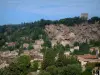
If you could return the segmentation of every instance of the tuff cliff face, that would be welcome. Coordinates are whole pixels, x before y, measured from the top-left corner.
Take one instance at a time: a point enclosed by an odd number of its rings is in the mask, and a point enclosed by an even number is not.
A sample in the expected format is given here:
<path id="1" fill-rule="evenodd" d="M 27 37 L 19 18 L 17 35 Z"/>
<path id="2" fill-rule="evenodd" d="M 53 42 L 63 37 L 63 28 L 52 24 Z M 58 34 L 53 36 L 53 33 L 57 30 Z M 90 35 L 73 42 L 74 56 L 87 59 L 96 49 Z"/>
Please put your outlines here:
<path id="1" fill-rule="evenodd" d="M 45 30 L 48 35 L 51 39 L 52 45 L 55 45 L 57 41 L 58 42 L 59 42 L 65 46 L 66 44 L 70 44 L 70 45 L 74 43 L 75 42 L 81 42 L 79 43 L 83 42 L 87 42 L 85 41 L 89 42 L 91 40 L 99 40 L 100 38 L 100 25 L 98 24 L 85 24 L 72 26 L 72 27 L 64 25 L 60 24 L 62 25 L 47 25 L 45 26 Z"/>

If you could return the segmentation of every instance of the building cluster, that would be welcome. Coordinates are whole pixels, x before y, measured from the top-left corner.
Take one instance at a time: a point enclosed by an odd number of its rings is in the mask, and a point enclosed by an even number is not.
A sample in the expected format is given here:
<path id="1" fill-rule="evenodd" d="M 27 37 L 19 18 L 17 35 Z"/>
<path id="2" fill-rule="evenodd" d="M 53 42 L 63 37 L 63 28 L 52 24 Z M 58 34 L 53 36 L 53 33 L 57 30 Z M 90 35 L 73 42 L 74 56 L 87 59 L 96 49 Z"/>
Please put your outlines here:
<path id="1" fill-rule="evenodd" d="M 27 55 L 31 57 L 31 61 L 32 60 L 42 61 L 43 59 L 43 54 L 35 50 L 26 50 L 20 55 Z"/>
<path id="2" fill-rule="evenodd" d="M 7 51 L 3 52 L 0 52 L 0 68 L 3 68 L 9 66 L 9 65 L 13 60 L 14 59 L 18 56 L 18 51 Z"/>
<path id="3" fill-rule="evenodd" d="M 40 49 L 42 49 L 42 46 L 41 45 L 45 42 L 41 39 L 39 40 L 35 40 L 35 42 L 36 43 L 32 44 L 33 48 L 34 49 L 28 50 L 29 44 L 28 43 L 24 43 L 23 46 L 23 50 L 24 48 L 23 53 L 20 54 L 22 55 L 27 55 L 31 57 L 31 61 L 35 61 L 33 60 L 39 61 L 43 61 L 43 55 L 44 54 L 40 53 Z M 9 65 L 13 60 L 14 59 L 18 57 L 19 55 L 19 50 L 16 50 L 12 51 L 1 51 L 0 54 L 0 68 L 3 68 L 9 66 Z M 6 43 L 9 47 L 13 47 L 17 44 L 14 42 L 9 42 L 11 43 Z"/>

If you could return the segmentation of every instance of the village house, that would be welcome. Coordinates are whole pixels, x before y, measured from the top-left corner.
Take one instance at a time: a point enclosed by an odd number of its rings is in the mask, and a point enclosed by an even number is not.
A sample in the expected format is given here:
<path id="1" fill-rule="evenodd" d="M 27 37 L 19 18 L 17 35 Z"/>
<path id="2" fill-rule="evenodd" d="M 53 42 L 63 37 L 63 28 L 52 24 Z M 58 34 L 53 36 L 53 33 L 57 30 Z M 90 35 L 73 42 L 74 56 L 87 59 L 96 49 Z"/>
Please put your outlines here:
<path id="1" fill-rule="evenodd" d="M 18 54 L 18 52 L 16 51 L 4 51 L 6 52 L 2 52 L 0 55 L 2 57 L 7 58 L 5 57 L 9 58 L 7 57 L 12 58 L 13 58 L 17 56 Z"/>
<path id="2" fill-rule="evenodd" d="M 35 40 L 35 44 L 40 45 L 42 45 L 44 43 L 43 39 L 39 39 L 41 40 Z"/>
<path id="3" fill-rule="evenodd" d="M 0 52 L 0 68 L 8 67 L 9 65 L 13 60 L 14 59 L 18 56 L 18 54 L 17 50 L 15 51 L 10 51 Z"/>
<path id="4" fill-rule="evenodd" d="M 39 61 L 43 61 L 43 54 L 35 50 L 26 50 L 21 54 L 23 55 L 27 55 L 31 57 L 31 60 L 35 60 L 34 61 L 36 60 Z"/>
<path id="5" fill-rule="evenodd" d="M 27 50 L 29 46 L 29 44 L 28 43 L 24 43 L 23 46 L 24 49 Z"/>
<path id="6" fill-rule="evenodd" d="M 6 43 L 8 47 L 15 46 L 16 44 L 16 42 L 9 42 L 11 43 Z"/>
<path id="7" fill-rule="evenodd" d="M 36 50 L 40 51 L 41 48 L 42 50 L 42 48 L 41 44 L 42 46 L 44 42 L 43 39 L 39 39 L 41 40 L 35 40 L 35 43 L 33 44 L 33 48 Z"/>
<path id="8" fill-rule="evenodd" d="M 99 60 L 96 55 L 85 54 L 83 55 L 78 55 L 77 58 L 81 63 L 82 66 L 85 66 L 88 62 L 92 63 L 93 62 L 100 62 L 100 58 Z"/>
<path id="9" fill-rule="evenodd" d="M 99 62 L 100 64 L 100 59 L 97 59 L 99 58 L 95 55 L 86 54 L 82 55 L 78 55 L 77 58 L 81 64 L 83 72 L 84 70 L 85 72 L 85 67 L 87 63 L 95 63 Z"/>

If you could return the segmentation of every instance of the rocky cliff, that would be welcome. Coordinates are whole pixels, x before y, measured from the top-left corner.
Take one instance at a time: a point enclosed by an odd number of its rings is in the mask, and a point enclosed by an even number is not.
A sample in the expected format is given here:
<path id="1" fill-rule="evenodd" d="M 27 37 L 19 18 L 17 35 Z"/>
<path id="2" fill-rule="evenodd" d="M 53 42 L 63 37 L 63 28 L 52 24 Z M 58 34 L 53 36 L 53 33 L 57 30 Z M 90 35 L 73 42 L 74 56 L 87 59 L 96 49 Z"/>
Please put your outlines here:
<path id="1" fill-rule="evenodd" d="M 45 28 L 46 33 L 47 33 L 51 40 L 52 44 L 53 45 L 54 45 L 58 42 L 59 42 L 64 45 L 69 44 L 71 45 L 72 44 L 75 42 L 81 42 L 79 43 L 83 42 L 87 42 L 85 41 L 89 42 L 91 40 L 99 40 L 100 38 L 100 24 L 85 24 L 77 25 L 70 27 L 72 26 L 67 26 L 62 24 L 60 25 L 46 25 Z"/>

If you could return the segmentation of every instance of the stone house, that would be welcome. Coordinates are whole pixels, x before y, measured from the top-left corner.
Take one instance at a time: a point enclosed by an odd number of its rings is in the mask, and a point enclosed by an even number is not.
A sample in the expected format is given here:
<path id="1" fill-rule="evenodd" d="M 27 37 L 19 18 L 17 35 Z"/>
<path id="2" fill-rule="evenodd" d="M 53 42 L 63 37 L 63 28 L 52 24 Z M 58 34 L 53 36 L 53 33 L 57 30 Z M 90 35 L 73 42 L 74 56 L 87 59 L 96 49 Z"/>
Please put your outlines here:
<path id="1" fill-rule="evenodd" d="M 78 55 L 77 58 L 81 63 L 82 66 L 85 66 L 89 61 L 91 63 L 96 62 L 100 62 L 100 58 L 99 60 L 98 57 L 95 55 L 87 54 L 83 54 L 85 55 Z"/>

